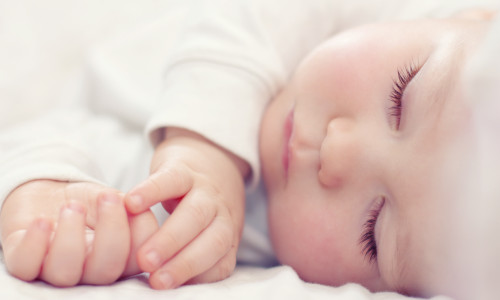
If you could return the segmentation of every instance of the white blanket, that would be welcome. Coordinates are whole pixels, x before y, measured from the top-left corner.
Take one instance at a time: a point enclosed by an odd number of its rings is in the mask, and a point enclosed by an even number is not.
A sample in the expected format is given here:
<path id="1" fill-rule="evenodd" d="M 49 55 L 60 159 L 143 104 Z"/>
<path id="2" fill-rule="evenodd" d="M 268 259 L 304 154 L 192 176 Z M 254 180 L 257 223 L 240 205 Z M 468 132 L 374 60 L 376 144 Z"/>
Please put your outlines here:
<path id="1" fill-rule="evenodd" d="M 162 291 L 153 290 L 148 285 L 146 275 L 141 275 L 117 282 L 108 286 L 78 286 L 70 288 L 56 288 L 41 282 L 27 283 L 16 279 L 8 275 L 3 264 L 0 267 L 0 299 L 8 299 L 23 300 L 34 299 L 41 300 L 48 299 L 52 300 L 59 299 L 112 299 L 129 300 L 146 299 L 150 300 L 159 299 L 204 299 L 208 300 L 231 299 L 286 299 L 290 300 L 297 299 L 362 300 L 376 299 L 393 300 L 404 300 L 409 298 L 393 293 L 371 293 L 360 285 L 350 284 L 338 288 L 302 282 L 291 268 L 284 266 L 266 269 L 238 266 L 233 275 L 227 279 L 216 283 L 184 286 L 174 290 Z M 444 300 L 449 298 L 443 297 L 434 297 L 433 300 Z"/>

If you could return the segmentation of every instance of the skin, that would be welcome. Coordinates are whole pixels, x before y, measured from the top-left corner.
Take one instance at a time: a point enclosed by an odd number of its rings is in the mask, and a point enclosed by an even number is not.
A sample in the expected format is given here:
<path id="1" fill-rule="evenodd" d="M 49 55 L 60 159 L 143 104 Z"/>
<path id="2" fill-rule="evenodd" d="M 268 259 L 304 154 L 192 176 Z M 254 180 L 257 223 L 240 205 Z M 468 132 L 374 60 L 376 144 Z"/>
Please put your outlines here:
<path id="1" fill-rule="evenodd" d="M 460 238 L 454 223 L 458 213 L 454 202 L 460 195 L 455 187 L 464 184 L 461 174 L 467 167 L 467 155 L 472 155 L 469 108 L 462 97 L 460 73 L 488 27 L 488 22 L 474 14 L 474 18 L 455 17 L 450 19 L 378 24 L 360 27 L 338 35 L 317 48 L 299 67 L 291 82 L 270 105 L 263 120 L 260 138 L 260 150 L 264 177 L 269 198 L 269 224 L 273 246 L 280 261 L 293 267 L 304 280 L 336 286 L 349 282 L 359 283 L 374 291 L 393 290 L 412 295 L 428 296 L 442 293 L 462 297 L 467 296 L 460 283 L 467 282 L 466 271 L 460 263 L 463 257 L 456 243 Z M 394 117 L 390 117 L 390 95 L 399 71 L 411 66 L 422 67 L 404 91 L 402 116 L 399 128 Z M 360 239 L 372 211 L 378 209 L 382 198 L 383 202 L 374 231 L 378 252 L 377 258 L 371 261 L 365 254 Z"/>
<path id="2" fill-rule="evenodd" d="M 109 284 L 121 277 L 141 273 L 134 256 L 139 247 L 158 227 L 153 214 L 149 211 L 133 216 L 127 214 L 123 201 L 124 194 L 116 190 L 91 183 L 72 183 L 47 180 L 35 180 L 22 185 L 12 192 L 4 203 L 0 216 L 0 232 L 7 270 L 13 275 L 25 281 L 40 279 L 56 286 L 65 287 L 80 284 Z"/>
<path id="3" fill-rule="evenodd" d="M 14 276 L 27 281 L 39 279 L 56 286 L 66 287 L 81 284 L 109 284 L 122 277 L 144 272 L 150 273 L 149 280 L 154 289 L 170 289 L 186 283 L 212 282 L 228 277 L 234 269 L 236 262 L 236 253 L 243 225 L 244 195 L 244 179 L 249 169 L 245 162 L 198 135 L 182 129 L 170 128 L 165 136 L 165 140 L 157 146 L 151 165 L 151 176 L 125 194 L 111 188 L 84 182 L 60 182 L 49 180 L 35 180 L 16 188 L 5 200 L 0 216 L 0 234 L 7 270 Z M 160 228 L 149 207 L 160 202 L 171 215 Z"/>
<path id="4" fill-rule="evenodd" d="M 137 257 L 141 269 L 152 274 L 149 279 L 152 287 L 158 289 L 170 289 L 186 283 L 197 283 L 217 281 L 228 277 L 236 266 L 236 254 L 243 226 L 244 216 L 244 179 L 250 171 L 247 163 L 197 134 L 189 131 L 177 128 L 169 128 L 166 132 L 164 142 L 157 146 L 151 165 L 151 176 L 128 193 L 126 200 L 128 210 L 133 213 L 142 213 L 148 210 L 150 206 L 160 202 L 171 215 L 161 227 L 139 249 Z"/>

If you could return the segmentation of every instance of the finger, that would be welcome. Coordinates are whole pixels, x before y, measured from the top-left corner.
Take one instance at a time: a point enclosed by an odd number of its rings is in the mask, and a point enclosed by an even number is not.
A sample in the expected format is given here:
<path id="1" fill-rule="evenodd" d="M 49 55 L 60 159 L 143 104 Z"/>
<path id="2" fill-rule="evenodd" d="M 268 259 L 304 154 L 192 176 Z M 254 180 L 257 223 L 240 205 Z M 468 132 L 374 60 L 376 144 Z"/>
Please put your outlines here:
<path id="1" fill-rule="evenodd" d="M 214 220 L 213 224 L 208 228 L 174 257 L 159 269 L 152 273 L 149 280 L 152 287 L 156 289 L 169 289 L 177 287 L 183 284 L 189 280 L 205 272 L 210 269 L 236 245 L 232 244 L 235 239 L 235 236 L 231 226 L 227 226 L 227 222 L 219 222 Z"/>
<path id="2" fill-rule="evenodd" d="M 98 196 L 97 224 L 91 252 L 86 261 L 81 282 L 88 284 L 108 284 L 117 280 L 124 271 L 130 250 L 130 237 L 127 213 L 123 205 L 122 201 L 116 193 L 103 193 Z"/>
<path id="3" fill-rule="evenodd" d="M 76 285 L 80 280 L 86 253 L 85 228 L 85 207 L 76 202 L 68 202 L 61 210 L 55 235 L 50 247 L 42 268 L 41 279 L 55 286 L 69 286 Z"/>
<path id="4" fill-rule="evenodd" d="M 102 186 L 98 184 L 85 182 L 74 182 L 76 183 L 67 184 L 62 191 L 65 199 L 72 199 L 79 200 L 79 202 L 84 204 L 87 208 L 86 214 L 87 220 L 87 227 L 95 228 L 97 221 L 97 215 L 98 207 L 97 200 L 101 194 L 106 193 L 118 193 L 120 192 L 112 188 Z"/>
<path id="5" fill-rule="evenodd" d="M 216 282 L 224 279 L 230 276 L 233 272 L 235 268 L 236 264 L 236 248 L 231 250 L 221 259 L 212 267 L 203 273 L 192 278 L 188 280 L 185 284 L 192 284 L 207 283 Z"/>
<path id="6" fill-rule="evenodd" d="M 216 214 L 216 210 L 214 206 L 204 202 L 203 195 L 197 196 L 198 193 L 191 193 L 180 203 L 178 208 L 174 212 L 164 223 L 156 233 L 139 249 L 138 256 L 138 262 L 141 269 L 146 272 L 154 272 L 169 259 L 187 245 L 209 226 Z"/>
<path id="7" fill-rule="evenodd" d="M 26 231 L 18 231 L 10 235 L 3 244 L 4 257 L 7 270 L 14 276 L 25 281 L 30 281 L 36 279 L 39 275 L 50 241 L 52 230 L 52 223 L 48 220 L 40 218 L 32 222 Z"/>
<path id="8" fill-rule="evenodd" d="M 126 269 L 124 271 L 123 276 L 129 276 L 137 274 L 143 271 L 138 266 L 137 258 L 137 254 L 138 250 L 159 228 L 158 224 L 154 215 L 150 210 L 146 211 L 146 212 L 136 215 L 129 216 L 129 221 L 131 241 L 130 254 L 128 260 Z"/>
<path id="9" fill-rule="evenodd" d="M 186 169 L 182 168 L 172 169 L 167 169 L 161 170 L 151 175 L 143 182 L 130 191 L 126 196 L 125 200 L 128 211 L 132 213 L 139 213 L 145 211 L 155 204 L 170 199 L 180 198 L 183 196 L 192 188 L 193 182 L 191 175 Z"/>

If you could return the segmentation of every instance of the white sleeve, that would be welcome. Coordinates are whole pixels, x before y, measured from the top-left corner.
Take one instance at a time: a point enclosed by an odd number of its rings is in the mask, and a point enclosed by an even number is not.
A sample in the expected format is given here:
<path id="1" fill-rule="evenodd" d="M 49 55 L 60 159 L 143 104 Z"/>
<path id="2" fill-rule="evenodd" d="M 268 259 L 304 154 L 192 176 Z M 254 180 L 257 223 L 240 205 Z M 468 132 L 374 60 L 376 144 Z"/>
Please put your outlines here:
<path id="1" fill-rule="evenodd" d="M 140 157 L 137 153 L 144 150 L 142 145 L 146 144 L 137 128 L 130 131 L 123 122 L 113 117 L 98 115 L 83 109 L 58 109 L 36 119 L 8 129 L 4 130 L 0 136 L 0 206 L 11 191 L 23 183 L 36 179 L 48 179 L 66 181 L 82 181 L 93 182 L 110 185 L 123 180 L 123 172 L 131 163 L 130 156 Z"/>

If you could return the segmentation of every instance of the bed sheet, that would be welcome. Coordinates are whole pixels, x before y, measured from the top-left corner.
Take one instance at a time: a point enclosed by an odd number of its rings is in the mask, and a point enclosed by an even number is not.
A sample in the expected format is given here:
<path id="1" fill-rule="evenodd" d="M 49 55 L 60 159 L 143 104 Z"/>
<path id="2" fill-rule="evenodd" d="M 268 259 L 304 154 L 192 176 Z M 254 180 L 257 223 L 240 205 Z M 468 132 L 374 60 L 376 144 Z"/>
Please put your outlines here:
<path id="1" fill-rule="evenodd" d="M 10 276 L 2 263 L 0 267 L 0 300 L 28 300 L 35 299 L 39 300 L 74 299 L 114 299 L 127 300 L 146 299 L 150 300 L 159 299 L 205 299 L 209 300 L 232 299 L 274 299 L 301 300 L 305 299 L 354 300 L 401 300 L 414 299 L 394 293 L 371 293 L 362 286 L 355 284 L 348 284 L 341 287 L 332 287 L 303 282 L 291 268 L 286 266 L 281 266 L 268 269 L 244 266 L 238 266 L 233 275 L 225 280 L 215 283 L 184 286 L 174 290 L 162 291 L 153 290 L 148 285 L 146 275 L 142 274 L 120 281 L 108 286 L 79 286 L 68 288 L 57 288 L 41 282 L 24 282 Z M 440 296 L 431 299 L 435 300 L 445 300 L 450 298 Z"/>

